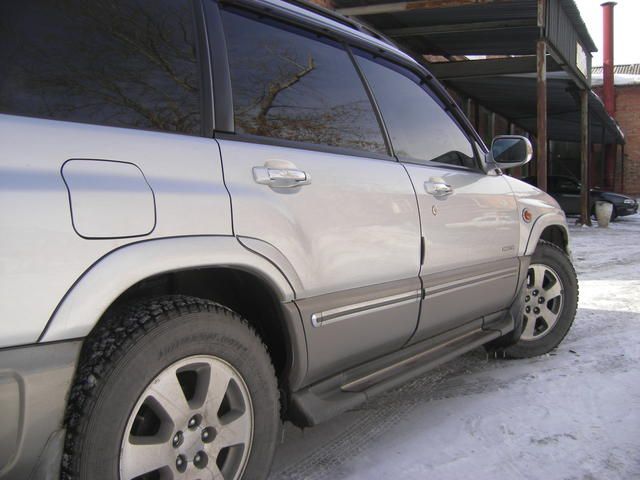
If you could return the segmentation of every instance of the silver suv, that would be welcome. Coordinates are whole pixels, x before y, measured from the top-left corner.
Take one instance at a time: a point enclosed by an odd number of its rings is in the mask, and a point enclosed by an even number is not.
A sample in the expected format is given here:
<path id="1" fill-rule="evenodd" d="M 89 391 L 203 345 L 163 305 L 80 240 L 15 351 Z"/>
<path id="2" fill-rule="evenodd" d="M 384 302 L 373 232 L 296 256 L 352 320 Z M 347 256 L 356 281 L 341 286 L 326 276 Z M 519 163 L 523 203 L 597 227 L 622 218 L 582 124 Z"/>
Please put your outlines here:
<path id="1" fill-rule="evenodd" d="M 569 329 L 576 311 L 577 281 L 569 257 L 566 219 L 555 201 L 538 189 L 502 174 L 502 169 L 524 164 L 531 158 L 531 144 L 524 137 L 497 137 L 489 151 L 449 95 L 424 67 L 378 36 L 348 20 L 277 0 L 216 1 L 212 0 L 31 0 L 0 3 L 0 424 L 0 475 L 5 478 L 142 479 L 255 479 L 267 476 L 282 420 L 312 426 L 477 346 L 514 358 L 543 354 L 557 346 Z"/>

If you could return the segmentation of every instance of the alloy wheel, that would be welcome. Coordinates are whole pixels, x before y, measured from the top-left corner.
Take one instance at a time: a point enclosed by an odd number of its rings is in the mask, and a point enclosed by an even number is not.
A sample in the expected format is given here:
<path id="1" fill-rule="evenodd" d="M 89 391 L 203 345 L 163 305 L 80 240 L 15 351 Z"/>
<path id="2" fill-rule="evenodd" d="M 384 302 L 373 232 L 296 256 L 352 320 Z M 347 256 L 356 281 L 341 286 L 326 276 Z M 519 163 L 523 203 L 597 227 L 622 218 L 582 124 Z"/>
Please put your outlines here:
<path id="1" fill-rule="evenodd" d="M 122 440 L 119 469 L 121 480 L 181 479 L 190 480 L 236 480 L 241 478 L 251 451 L 254 423 L 254 413 L 248 388 L 237 370 L 219 357 L 201 355 L 188 357 L 174 363 L 159 373 L 142 393 L 131 413 Z"/>
<path id="2" fill-rule="evenodd" d="M 528 271 L 524 311 L 524 322 L 521 340 L 526 341 L 537 340 L 551 332 L 557 322 L 562 310 L 564 298 L 564 289 L 559 276 L 554 269 L 547 265 L 541 264 L 531 264 Z"/>

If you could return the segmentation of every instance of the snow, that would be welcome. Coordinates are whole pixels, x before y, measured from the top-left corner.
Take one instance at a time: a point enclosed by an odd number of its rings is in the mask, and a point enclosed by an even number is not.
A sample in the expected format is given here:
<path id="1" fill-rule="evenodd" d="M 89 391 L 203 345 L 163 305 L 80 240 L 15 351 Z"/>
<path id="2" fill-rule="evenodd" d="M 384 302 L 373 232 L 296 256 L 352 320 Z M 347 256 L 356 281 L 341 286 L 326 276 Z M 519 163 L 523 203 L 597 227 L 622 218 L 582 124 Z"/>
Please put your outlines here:
<path id="1" fill-rule="evenodd" d="M 287 423 L 272 470 L 271 480 L 298 479 L 318 480 L 325 479 L 375 480 L 380 479 L 545 479 L 616 480 L 640 478 L 640 216 L 622 217 L 608 228 L 583 228 L 571 225 L 572 251 L 580 285 L 579 309 L 573 328 L 558 349 L 546 356 L 524 360 L 489 360 L 482 349 L 476 350 L 421 377 L 401 388 L 372 399 L 361 407 L 311 429 L 300 430 Z"/>
<path id="2" fill-rule="evenodd" d="M 640 75 L 632 74 L 614 74 L 614 85 L 619 86 L 640 85 Z M 603 74 L 592 74 L 592 86 L 603 86 Z"/>

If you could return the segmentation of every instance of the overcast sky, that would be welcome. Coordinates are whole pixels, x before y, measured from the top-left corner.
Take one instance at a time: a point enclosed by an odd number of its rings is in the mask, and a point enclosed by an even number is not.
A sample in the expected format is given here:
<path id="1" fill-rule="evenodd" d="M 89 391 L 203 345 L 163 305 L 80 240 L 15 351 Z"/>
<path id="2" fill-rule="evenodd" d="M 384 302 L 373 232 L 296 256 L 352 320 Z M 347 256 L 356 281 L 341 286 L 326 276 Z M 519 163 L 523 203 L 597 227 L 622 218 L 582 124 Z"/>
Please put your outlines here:
<path id="1" fill-rule="evenodd" d="M 614 9 L 614 64 L 621 64 L 640 63 L 640 49 L 637 41 L 640 13 L 640 0 L 617 0 L 617 5 Z M 602 66 L 602 37 L 603 33 L 601 4 L 605 0 L 575 0 L 580 10 L 583 19 L 599 51 L 593 54 L 593 66 Z"/>

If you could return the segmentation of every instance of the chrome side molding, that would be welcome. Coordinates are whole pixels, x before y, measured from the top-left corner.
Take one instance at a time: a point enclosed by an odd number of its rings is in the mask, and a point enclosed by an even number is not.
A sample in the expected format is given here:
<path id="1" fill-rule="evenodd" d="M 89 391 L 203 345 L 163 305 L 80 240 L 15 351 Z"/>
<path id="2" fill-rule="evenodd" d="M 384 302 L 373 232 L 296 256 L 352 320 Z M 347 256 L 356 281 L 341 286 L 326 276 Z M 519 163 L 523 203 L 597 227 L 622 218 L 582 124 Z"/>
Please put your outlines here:
<path id="1" fill-rule="evenodd" d="M 358 316 L 362 314 L 391 307 L 409 303 L 420 300 L 421 296 L 421 290 L 412 290 L 412 291 L 371 300 L 332 309 L 317 313 L 311 314 L 311 322 L 314 327 L 319 327 Z"/>

